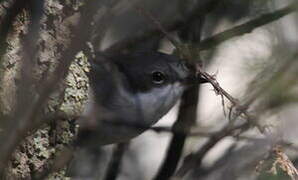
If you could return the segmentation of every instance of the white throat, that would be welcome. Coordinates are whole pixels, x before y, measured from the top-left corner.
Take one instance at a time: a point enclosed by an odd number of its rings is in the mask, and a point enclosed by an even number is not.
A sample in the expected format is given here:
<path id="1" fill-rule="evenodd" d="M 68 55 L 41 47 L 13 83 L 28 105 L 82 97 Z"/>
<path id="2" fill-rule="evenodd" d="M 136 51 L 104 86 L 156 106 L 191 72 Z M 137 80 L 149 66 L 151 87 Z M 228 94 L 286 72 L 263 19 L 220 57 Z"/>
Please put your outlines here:
<path id="1" fill-rule="evenodd" d="M 140 103 L 141 110 L 144 120 L 147 125 L 147 123 L 151 124 L 155 123 L 171 109 L 177 101 L 181 95 L 183 91 L 183 86 L 179 83 L 174 83 L 176 84 L 171 84 L 158 88 L 151 89 L 149 92 L 143 93 L 138 93 L 136 96 L 136 101 Z"/>

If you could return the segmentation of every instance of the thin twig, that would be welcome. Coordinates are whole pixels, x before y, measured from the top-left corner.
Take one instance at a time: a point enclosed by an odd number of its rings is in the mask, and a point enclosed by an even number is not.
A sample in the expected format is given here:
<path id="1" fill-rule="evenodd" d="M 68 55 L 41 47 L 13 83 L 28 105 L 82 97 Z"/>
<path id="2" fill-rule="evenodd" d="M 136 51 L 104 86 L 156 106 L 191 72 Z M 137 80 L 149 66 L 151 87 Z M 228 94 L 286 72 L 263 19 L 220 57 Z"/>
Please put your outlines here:
<path id="1" fill-rule="evenodd" d="M 246 130 L 250 127 L 248 123 L 246 121 L 246 123 L 233 127 L 232 127 L 228 125 L 224 128 L 211 136 L 209 140 L 210 141 L 207 141 L 203 147 L 201 147 L 199 151 L 193 154 L 186 156 L 181 166 L 177 171 L 174 177 L 178 179 L 180 179 L 191 169 L 200 165 L 203 158 L 208 151 L 221 140 L 225 137 L 232 135 L 236 130 L 240 130 L 242 132 Z"/>
<path id="2" fill-rule="evenodd" d="M 175 133 L 169 145 L 165 159 L 162 164 L 157 174 L 154 179 L 157 180 L 162 180 L 169 179 L 174 173 L 178 165 L 188 133 L 196 120 L 196 112 L 198 101 L 199 85 L 196 85 L 191 88 L 183 93 L 180 106 L 177 120 L 174 124 L 173 129 L 179 129 L 183 133 Z M 176 48 L 178 51 L 178 55 L 184 60 L 188 60 L 191 62 L 197 62 L 192 59 L 197 59 L 197 56 L 193 56 L 183 44 L 177 41 L 166 31 L 158 20 L 151 14 L 143 9 L 144 8 L 137 7 L 137 11 L 144 16 L 149 18 L 152 23 L 159 29 Z M 201 31 L 195 33 L 199 33 L 197 36 L 200 36 Z M 194 32 L 189 31 L 188 33 L 192 33 Z"/>
<path id="3" fill-rule="evenodd" d="M 221 88 L 219 84 L 213 76 L 201 70 L 201 67 L 197 67 L 198 73 L 211 84 L 214 88 L 216 93 L 222 95 L 228 99 L 236 109 L 236 115 L 239 116 L 243 114 L 246 121 L 244 124 L 238 127 L 237 126 L 232 128 L 230 124 L 227 125 L 224 129 L 213 135 L 207 143 L 197 152 L 193 154 L 189 155 L 185 158 L 184 162 L 177 172 L 175 176 L 175 177 L 180 178 L 181 178 L 191 169 L 200 165 L 202 159 L 205 155 L 218 141 L 227 136 L 232 134 L 235 130 L 240 129 L 241 131 L 242 132 L 246 130 L 251 126 L 255 126 L 259 128 L 260 132 L 264 134 L 265 135 L 267 139 L 272 140 L 272 145 L 275 145 L 279 143 L 277 139 L 272 139 L 275 137 L 271 132 L 264 128 L 260 127 L 260 125 L 256 123 L 256 115 L 253 115 L 247 112 L 248 106 L 249 104 L 244 105 L 246 106 L 241 106 L 239 101 L 235 98 L 233 97 L 222 88 Z M 285 152 L 282 156 L 286 156 Z M 291 172 L 293 171 L 295 170 L 291 170 Z M 249 102 L 252 103 L 252 101 Z M 293 168 L 293 166 L 290 167 Z"/>

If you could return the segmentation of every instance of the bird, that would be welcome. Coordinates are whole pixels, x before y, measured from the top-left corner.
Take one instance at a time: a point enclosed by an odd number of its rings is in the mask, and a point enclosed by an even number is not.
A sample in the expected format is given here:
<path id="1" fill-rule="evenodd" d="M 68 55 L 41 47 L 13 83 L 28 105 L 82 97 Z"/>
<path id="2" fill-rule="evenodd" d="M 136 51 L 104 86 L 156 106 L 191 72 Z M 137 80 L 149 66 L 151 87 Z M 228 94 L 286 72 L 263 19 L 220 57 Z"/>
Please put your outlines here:
<path id="1" fill-rule="evenodd" d="M 195 84 L 201 83 L 205 81 L 199 78 L 192 67 L 184 61 L 173 55 L 152 51 L 141 51 L 127 54 L 118 54 L 108 55 L 101 53 L 96 53 L 95 58 L 90 60 L 91 68 L 89 75 L 88 73 L 90 87 L 89 94 L 89 101 L 84 112 L 79 120 L 79 130 L 75 144 L 76 152 L 68 170 L 69 174 L 80 176 L 87 176 L 95 172 L 99 159 L 98 154 L 102 151 L 101 147 L 110 144 L 126 142 L 138 136 L 151 127 L 175 105 L 185 90 Z"/>

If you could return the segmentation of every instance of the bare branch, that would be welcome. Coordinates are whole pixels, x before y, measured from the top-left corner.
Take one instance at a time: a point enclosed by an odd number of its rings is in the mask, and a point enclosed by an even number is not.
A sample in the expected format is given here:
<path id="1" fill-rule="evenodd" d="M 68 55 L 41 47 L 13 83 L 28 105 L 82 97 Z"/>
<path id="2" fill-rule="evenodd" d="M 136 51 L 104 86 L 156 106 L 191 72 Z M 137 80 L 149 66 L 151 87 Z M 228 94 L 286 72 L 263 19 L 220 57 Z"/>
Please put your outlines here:
<path id="1" fill-rule="evenodd" d="M 1 147 L 0 152 L 1 168 L 5 167 L 5 165 L 11 154 L 20 141 L 25 137 L 27 132 L 32 128 L 35 121 L 40 114 L 43 106 L 47 101 L 50 95 L 57 89 L 57 85 L 66 77 L 69 67 L 76 54 L 81 50 L 83 50 L 86 46 L 86 42 L 90 39 L 90 35 L 92 31 L 93 27 L 92 19 L 95 14 L 100 6 L 98 1 L 88 1 L 85 5 L 80 8 L 81 15 L 78 26 L 74 27 L 74 30 L 70 45 L 66 50 L 62 52 L 61 58 L 57 60 L 59 63 L 53 74 L 53 77 L 40 86 L 42 87 L 39 97 L 30 100 L 31 105 L 28 107 L 26 107 L 26 111 L 24 112 L 23 116 L 18 117 L 18 122 L 22 122 L 21 126 L 17 128 L 6 137 L 5 145 Z"/>
<path id="2" fill-rule="evenodd" d="M 115 180 L 117 177 L 120 171 L 120 168 L 123 156 L 125 152 L 128 147 L 129 143 L 119 143 L 115 148 L 112 155 L 112 158 L 108 166 L 108 168 L 105 175 L 105 180 Z"/>
<path id="3" fill-rule="evenodd" d="M 0 63 L 2 63 L 2 58 L 6 51 L 7 44 L 6 41 L 9 31 L 12 26 L 11 26 L 15 19 L 18 14 L 24 9 L 27 2 L 26 0 L 14 0 L 12 4 L 6 11 L 6 13 L 4 17 L 2 18 L 0 26 Z"/>
<path id="4" fill-rule="evenodd" d="M 6 131 L 7 132 L 4 136 L 5 141 L 1 141 L 6 143 L 1 145 L 0 154 L 0 171 L 2 171 L 10 157 L 17 144 L 26 132 L 22 130 L 29 124 L 31 119 L 21 119 L 29 112 L 34 110 L 30 109 L 31 105 L 30 100 L 34 98 L 30 95 L 30 86 L 32 86 L 33 82 L 32 70 L 34 66 L 34 60 L 36 57 L 36 48 L 38 37 L 39 39 L 40 22 L 43 15 L 43 8 L 44 2 L 43 0 L 37 1 L 33 0 L 29 1 L 31 14 L 28 35 L 24 41 L 25 47 L 24 45 L 23 59 L 21 73 L 21 83 L 18 88 L 19 94 L 16 107 L 13 118 L 9 120 L 9 124 Z M 27 109 L 23 107 L 29 107 Z"/>
<path id="5" fill-rule="evenodd" d="M 256 121 L 256 119 L 259 114 L 252 114 L 247 112 L 248 107 L 253 101 L 249 99 L 250 104 L 245 103 L 245 106 L 240 105 L 240 103 L 237 99 L 233 97 L 222 88 L 221 88 L 219 84 L 213 76 L 201 70 L 201 67 L 197 67 L 198 73 L 210 83 L 214 88 L 216 93 L 222 95 L 228 99 L 236 109 L 236 118 L 241 115 L 247 121 L 243 124 L 238 126 L 234 126 L 233 124 L 227 124 L 227 126 L 217 133 L 210 137 L 209 141 L 199 150 L 195 153 L 187 156 L 184 161 L 182 165 L 176 173 L 175 177 L 181 178 L 191 169 L 200 165 L 203 158 L 208 151 L 218 142 L 223 138 L 232 134 L 237 130 L 239 134 L 245 131 L 250 127 L 257 126 L 260 132 L 264 134 L 267 140 L 270 140 L 271 145 L 274 147 L 280 143 L 280 139 L 275 137 L 276 135 L 268 129 L 260 126 Z M 281 66 L 280 69 L 284 71 L 284 66 Z M 258 94 L 264 90 L 262 87 Z M 287 157 L 285 153 L 283 153 L 283 157 Z M 272 80 L 276 81 L 275 77 L 273 77 Z M 266 83 L 264 88 L 268 88 Z M 289 61 L 285 61 L 286 65 Z M 292 169 L 295 166 L 291 166 Z"/>
<path id="6" fill-rule="evenodd" d="M 259 17 L 248 22 L 225 31 L 203 40 L 201 42 L 193 46 L 196 46 L 198 51 L 205 50 L 212 48 L 213 48 L 223 42 L 232 38 L 252 32 L 253 30 L 257 28 L 275 21 L 295 11 L 297 11 L 298 7 L 298 3 L 295 1 L 286 7 L 271 13 L 265 14 Z"/>
<path id="7" fill-rule="evenodd" d="M 245 123 L 234 127 L 232 127 L 229 125 L 228 125 L 224 128 L 211 136 L 208 142 L 206 142 L 204 146 L 200 148 L 200 150 L 193 154 L 186 156 L 181 167 L 178 169 L 174 177 L 179 179 L 181 178 L 191 169 L 200 165 L 203 158 L 208 151 L 221 140 L 227 136 L 229 136 L 235 132 L 236 130 L 240 130 L 239 134 L 244 131 L 248 129 L 250 127 L 248 123 Z"/>
<path id="8" fill-rule="evenodd" d="M 164 161 L 159 170 L 159 171 L 154 179 L 157 180 L 168 179 L 173 175 L 175 171 L 181 156 L 187 135 L 191 128 L 194 124 L 196 119 L 196 112 L 198 100 L 198 91 L 199 87 L 198 85 L 194 87 L 185 92 L 182 97 L 178 115 L 178 117 L 173 127 L 174 136 L 171 140 L 170 144 L 167 151 L 167 154 Z M 183 133 L 178 133 L 181 132 Z"/>
<path id="9" fill-rule="evenodd" d="M 178 20 L 174 22 L 170 22 L 167 24 L 163 25 L 164 29 L 169 32 L 177 30 L 186 26 L 191 22 L 195 20 L 199 17 L 208 13 L 221 1 L 218 0 L 210 0 L 203 4 L 198 3 L 193 9 L 191 13 L 188 14 L 185 18 L 181 19 Z M 160 28 L 157 27 L 151 31 L 141 32 L 133 37 L 132 38 L 128 38 L 116 43 L 107 49 L 106 50 L 107 53 L 114 52 L 119 52 L 119 51 L 137 43 L 147 40 L 151 38 L 159 35 L 163 33 L 160 29 Z"/>

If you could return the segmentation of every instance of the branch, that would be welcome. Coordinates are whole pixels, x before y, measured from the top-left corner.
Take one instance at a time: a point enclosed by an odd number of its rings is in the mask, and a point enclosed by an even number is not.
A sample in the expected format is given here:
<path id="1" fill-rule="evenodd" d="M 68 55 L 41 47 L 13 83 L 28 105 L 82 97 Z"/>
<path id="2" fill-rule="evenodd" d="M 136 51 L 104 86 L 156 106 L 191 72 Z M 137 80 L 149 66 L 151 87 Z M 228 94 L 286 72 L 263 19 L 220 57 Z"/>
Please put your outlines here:
<path id="1" fill-rule="evenodd" d="M 260 17 L 238 26 L 215 35 L 202 41 L 196 45 L 198 51 L 206 50 L 212 48 L 213 48 L 223 42 L 232 38 L 252 32 L 255 29 L 261 26 L 268 24 L 277 20 L 295 11 L 297 11 L 298 7 L 298 4 L 295 0 L 295 2 L 279 10 L 275 11 L 274 12 L 265 14 L 261 16 Z"/>
<path id="2" fill-rule="evenodd" d="M 224 128 L 211 136 L 209 140 L 209 141 L 206 142 L 203 147 L 199 148 L 201 149 L 195 153 L 186 156 L 181 166 L 177 171 L 175 175 L 175 176 L 177 179 L 181 179 L 189 170 L 200 165 L 203 158 L 209 150 L 221 140 L 226 137 L 232 135 L 236 130 L 240 130 L 240 132 L 243 132 L 249 128 L 249 123 L 246 122 L 246 123 L 233 127 L 232 127 L 229 125 L 228 125 Z"/>
<path id="3" fill-rule="evenodd" d="M 4 17 L 0 17 L 1 21 L 0 26 L 0 75 L 1 79 L 2 79 L 4 71 L 3 62 L 2 62 L 4 54 L 6 53 L 8 44 L 7 43 L 8 34 L 11 28 L 14 21 L 17 16 L 25 7 L 25 5 L 29 2 L 25 0 L 16 0 L 14 1 L 13 1 L 11 6 L 6 10 L 6 13 Z M 0 112 L 0 119 L 1 121 L 6 118 L 4 118 L 2 112 Z M 0 105 L 0 110 L 4 109 L 2 108 L 3 104 L 1 102 Z M 2 84 L 2 83 L 0 79 L 0 84 Z M 1 130 L 3 128 L 1 127 L 0 127 Z"/>
<path id="4" fill-rule="evenodd" d="M 174 135 L 167 150 L 166 156 L 155 178 L 153 179 L 158 180 L 169 179 L 174 173 L 175 171 L 181 156 L 187 135 L 190 130 L 190 128 L 194 125 L 196 118 L 196 113 L 198 98 L 198 91 L 199 87 L 198 85 L 190 89 L 185 92 L 184 93 L 182 97 L 178 115 L 178 117 L 173 127 L 173 128 Z M 183 133 L 174 133 L 178 131 Z"/>
<path id="5" fill-rule="evenodd" d="M 274 21 L 296 10 L 297 8 L 297 3 L 295 3 L 275 12 L 266 14 L 256 19 L 244 24 L 223 32 L 219 34 L 205 40 L 198 44 L 198 49 L 196 50 L 201 50 L 208 49 L 215 46 L 224 41 L 237 36 L 247 33 L 251 32 L 252 30 L 256 28 Z M 231 128 L 231 124 L 222 131 L 218 132 L 205 146 L 202 150 L 196 153 L 197 157 L 196 160 L 190 161 L 190 164 L 200 164 L 202 158 L 218 141 L 227 136 L 235 130 L 239 128 L 243 130 L 243 131 L 247 129 L 251 125 L 247 122 L 251 122 L 256 119 L 250 114 L 248 114 L 246 105 L 245 107 L 239 104 L 238 100 L 234 98 L 229 94 L 225 90 L 219 86 L 218 82 L 214 78 L 214 77 L 210 75 L 198 68 L 198 73 L 203 77 L 210 83 L 211 83 L 217 93 L 227 98 L 232 104 L 235 108 L 237 117 L 242 114 L 247 121 L 243 126 L 244 127 Z M 188 169 L 185 164 L 178 174 L 185 174 Z M 171 167 L 166 166 L 163 172 L 167 172 Z M 163 34 L 166 30 L 161 30 L 159 23 L 158 28 Z M 165 173 L 165 179 L 170 175 Z M 157 178 L 163 177 L 158 175 Z M 258 128 L 263 132 L 260 127 Z M 140 38 L 145 38 L 145 36 Z M 135 39 L 136 41 L 139 39 Z"/>
<path id="6" fill-rule="evenodd" d="M 1 63 L 3 55 L 6 53 L 7 44 L 6 42 L 7 36 L 11 27 L 12 27 L 12 23 L 13 23 L 16 17 L 25 7 L 25 5 L 29 2 L 25 0 L 14 0 L 12 4 L 6 11 L 6 15 L 2 18 L 1 17 L 0 32 L 0 63 Z"/>
<path id="7" fill-rule="evenodd" d="M 256 121 L 258 114 L 253 115 L 247 112 L 248 107 L 253 101 L 249 99 L 250 104 L 245 103 L 245 106 L 242 106 L 239 101 L 228 93 L 222 88 L 221 88 L 219 84 L 213 76 L 201 70 L 201 67 L 198 66 L 197 69 L 198 73 L 208 82 L 212 85 L 216 93 L 221 95 L 227 98 L 232 104 L 236 110 L 235 115 L 236 113 L 235 119 L 241 115 L 247 121 L 243 124 L 238 126 L 234 126 L 230 123 L 222 130 L 215 134 L 211 136 L 208 142 L 199 150 L 196 153 L 188 155 L 185 159 L 182 165 L 177 172 L 175 176 L 178 178 L 182 178 L 189 170 L 200 165 L 203 158 L 208 151 L 218 142 L 225 137 L 233 134 L 237 130 L 241 130 L 238 133 L 246 131 L 249 127 L 254 126 L 258 127 L 261 133 L 265 135 L 266 139 L 270 140 L 270 142 L 274 149 L 275 145 L 280 144 L 280 141 L 273 132 L 266 128 L 261 127 Z M 288 159 L 286 163 L 291 168 L 288 173 L 294 173 L 298 172 L 289 162 L 289 159 L 283 151 L 282 154 L 286 160 Z M 276 77 L 273 77 L 272 80 L 276 82 Z M 281 70 L 283 70 L 285 66 L 281 66 Z M 265 84 L 265 89 L 268 88 Z M 277 153 L 276 156 L 280 156 Z M 271 82 L 271 80 L 268 81 Z"/>
<path id="8" fill-rule="evenodd" d="M 9 136 L 6 138 L 5 145 L 1 147 L 0 151 L 1 167 L 5 167 L 5 165 L 11 154 L 16 147 L 23 138 L 26 137 L 27 132 L 31 130 L 34 123 L 37 118 L 41 113 L 42 108 L 47 101 L 50 95 L 56 90 L 58 85 L 66 76 L 70 65 L 75 56 L 78 52 L 86 47 L 86 42 L 89 40 L 93 25 L 91 20 L 97 11 L 97 10 L 100 5 L 98 1 L 88 1 L 85 5 L 80 8 L 81 16 L 78 24 L 74 29 L 69 47 L 67 47 L 65 51 L 62 52 L 61 57 L 57 61 L 59 62 L 56 68 L 53 73 L 53 77 L 48 80 L 41 85 L 41 92 L 38 97 L 31 100 L 31 104 L 29 107 L 25 107 L 25 112 L 23 116 L 19 117 L 18 122 L 24 122 L 20 127 L 16 128 L 14 132 L 10 132 Z"/>
<path id="9" fill-rule="evenodd" d="M 44 0 L 35 1 L 33 0 L 28 1 L 30 6 L 29 9 L 31 14 L 30 19 L 28 34 L 25 38 L 23 43 L 23 58 L 21 70 L 21 80 L 18 89 L 17 106 L 16 104 L 15 112 L 13 112 L 13 118 L 9 120 L 9 124 L 6 130 L 7 133 L 2 137 L 2 142 L 6 142 L 1 145 L 0 154 L 0 172 L 2 172 L 13 151 L 17 145 L 20 140 L 22 139 L 25 132 L 22 132 L 23 128 L 30 123 L 31 119 L 21 119 L 29 112 L 26 110 L 30 110 L 31 104 L 30 100 L 34 98 L 30 92 L 30 88 L 33 84 L 33 74 L 34 61 L 36 57 L 37 52 L 37 41 L 39 37 L 40 23 L 43 13 Z M 30 107 L 27 109 L 23 107 Z"/>
<path id="10" fill-rule="evenodd" d="M 217 0 L 209 0 L 208 2 L 202 5 L 203 4 L 198 3 L 193 9 L 185 18 L 174 21 L 167 24 L 163 24 L 164 29 L 168 32 L 174 31 L 189 25 L 189 23 L 195 20 L 199 17 L 208 13 L 221 1 Z M 123 49 L 130 47 L 140 42 L 142 42 L 156 36 L 163 34 L 163 33 L 159 27 L 157 26 L 156 28 L 149 31 L 141 32 L 137 34 L 133 37 L 122 40 L 116 43 L 105 50 L 107 53 L 114 52 L 118 52 Z"/>
<path id="11" fill-rule="evenodd" d="M 124 153 L 127 148 L 129 144 L 130 143 L 119 143 L 115 148 L 112 155 L 112 158 L 108 166 L 105 176 L 104 180 L 115 180 L 117 177 L 120 171 L 120 168 Z"/>
<path id="12" fill-rule="evenodd" d="M 179 110 L 178 117 L 173 127 L 174 132 L 176 130 L 168 148 L 166 156 L 154 180 L 160 180 L 169 179 L 174 173 L 180 159 L 187 136 L 191 128 L 195 124 L 196 118 L 196 114 L 198 99 L 199 85 L 195 85 L 183 93 Z M 185 60 L 186 58 L 189 62 L 197 62 L 193 60 L 200 58 L 196 54 L 192 54 L 188 53 L 187 49 L 183 48 L 184 46 L 173 38 L 172 37 L 156 18 L 152 16 L 153 15 L 143 9 L 143 8 L 137 7 L 137 11 L 141 14 L 148 18 L 167 38 L 178 50 L 178 55 L 181 57 L 187 57 L 181 59 Z M 191 27 L 188 32 L 184 32 L 186 33 L 193 34 L 197 33 L 197 35 L 192 37 L 201 37 L 201 31 L 195 31 L 195 28 L 191 29 Z M 199 17 L 199 22 L 202 22 L 205 17 L 203 15 Z M 201 30 L 204 23 L 199 23 Z M 199 41 L 200 39 L 190 39 L 193 41 Z M 181 131 L 183 133 L 177 133 L 177 130 Z M 197 24 L 193 23 L 192 26 Z M 191 64 L 195 66 L 194 63 Z M 198 20 L 195 21 L 198 22 Z"/>
<path id="13" fill-rule="evenodd" d="M 185 91 L 182 96 L 177 120 L 174 124 L 173 129 L 174 135 L 167 150 L 167 154 L 154 180 L 160 180 L 169 179 L 174 173 L 180 159 L 187 136 L 191 128 L 195 123 L 196 119 L 196 112 L 198 101 L 199 85 L 196 85 L 191 88 Z M 137 11 L 141 14 L 150 19 L 150 20 L 167 38 L 177 49 L 179 48 L 179 53 L 183 53 L 180 48 L 182 47 L 181 43 L 180 43 L 170 36 L 166 29 L 164 29 L 160 22 L 148 12 L 143 9 L 144 8 L 137 7 Z M 196 59 L 199 57 L 191 57 L 188 58 Z M 195 33 L 200 33 L 196 36 L 201 36 L 200 32 L 195 32 Z M 204 17 L 200 17 L 200 20 L 204 18 Z M 193 33 L 190 31 L 186 33 Z M 180 133 L 177 133 L 178 131 L 179 129 Z M 182 56 L 184 55 L 179 55 Z M 194 62 L 196 61 L 191 61 Z"/>

